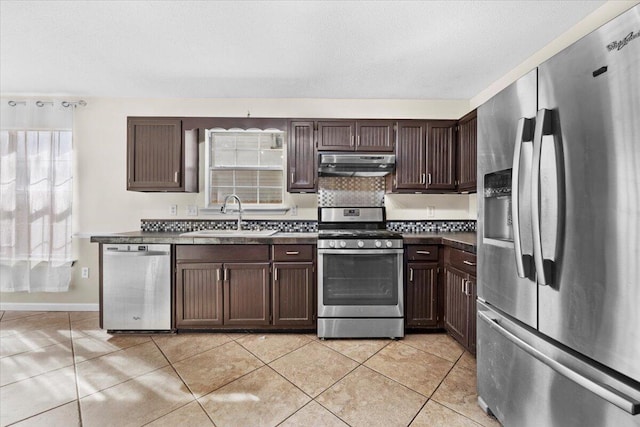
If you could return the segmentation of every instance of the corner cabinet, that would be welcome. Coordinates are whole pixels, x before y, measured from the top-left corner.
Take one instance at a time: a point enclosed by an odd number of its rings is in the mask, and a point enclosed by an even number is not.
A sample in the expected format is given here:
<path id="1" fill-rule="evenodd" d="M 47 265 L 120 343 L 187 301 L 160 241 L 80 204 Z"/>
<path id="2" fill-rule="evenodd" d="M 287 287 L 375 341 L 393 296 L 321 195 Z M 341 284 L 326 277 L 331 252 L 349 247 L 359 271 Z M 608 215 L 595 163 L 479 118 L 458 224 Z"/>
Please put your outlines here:
<path id="1" fill-rule="evenodd" d="M 287 191 L 292 193 L 297 192 L 315 192 L 317 184 L 317 165 L 315 145 L 315 125 L 313 121 L 291 121 L 289 124 L 289 132 L 287 154 Z"/>
<path id="2" fill-rule="evenodd" d="M 445 315 L 445 328 L 449 334 L 468 350 L 475 355 L 476 348 L 476 255 L 446 246 L 444 259 Z"/>
<path id="3" fill-rule="evenodd" d="M 182 133 L 182 120 L 178 118 L 146 117 L 128 117 L 127 122 L 127 190 L 132 191 L 155 192 L 198 192 L 197 176 L 198 170 L 197 130 Z"/>
<path id="4" fill-rule="evenodd" d="M 286 328 L 313 329 L 315 325 L 315 250 L 313 245 L 232 245 L 223 244 L 219 245 L 176 245 L 175 316 L 177 329 L 279 329 Z"/>
<path id="5" fill-rule="evenodd" d="M 457 150 L 456 184 L 458 192 L 475 192 L 477 187 L 477 112 L 475 110 L 460 119 L 458 123 Z"/>

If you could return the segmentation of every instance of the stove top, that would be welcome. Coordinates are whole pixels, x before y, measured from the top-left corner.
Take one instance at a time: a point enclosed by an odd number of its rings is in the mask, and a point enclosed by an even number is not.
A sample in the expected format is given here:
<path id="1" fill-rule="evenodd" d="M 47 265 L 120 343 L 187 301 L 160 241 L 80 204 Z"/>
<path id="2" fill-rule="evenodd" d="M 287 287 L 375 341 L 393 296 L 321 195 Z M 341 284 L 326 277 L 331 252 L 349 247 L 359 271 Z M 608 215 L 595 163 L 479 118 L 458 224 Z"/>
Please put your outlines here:
<path id="1" fill-rule="evenodd" d="M 354 229 L 326 229 L 318 231 L 318 239 L 393 239 L 402 239 L 402 235 L 399 233 L 393 232 L 386 230 L 376 230 Z"/>

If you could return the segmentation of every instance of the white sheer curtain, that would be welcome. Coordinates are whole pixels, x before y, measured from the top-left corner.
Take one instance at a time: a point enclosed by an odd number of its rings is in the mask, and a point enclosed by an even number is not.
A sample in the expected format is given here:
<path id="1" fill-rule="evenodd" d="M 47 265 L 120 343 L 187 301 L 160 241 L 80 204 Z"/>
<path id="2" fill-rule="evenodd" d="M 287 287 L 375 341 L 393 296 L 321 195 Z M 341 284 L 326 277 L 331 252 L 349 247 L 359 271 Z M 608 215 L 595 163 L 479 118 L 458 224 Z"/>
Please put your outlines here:
<path id="1" fill-rule="evenodd" d="M 63 292 L 68 290 L 70 281 L 72 260 L 71 238 L 72 234 L 72 187 L 73 183 L 72 146 L 73 107 L 63 107 L 60 101 L 21 101 L 9 103 L 8 99 L 2 99 L 0 131 L 0 195 L 1 201 L 0 224 L 0 292 Z"/>

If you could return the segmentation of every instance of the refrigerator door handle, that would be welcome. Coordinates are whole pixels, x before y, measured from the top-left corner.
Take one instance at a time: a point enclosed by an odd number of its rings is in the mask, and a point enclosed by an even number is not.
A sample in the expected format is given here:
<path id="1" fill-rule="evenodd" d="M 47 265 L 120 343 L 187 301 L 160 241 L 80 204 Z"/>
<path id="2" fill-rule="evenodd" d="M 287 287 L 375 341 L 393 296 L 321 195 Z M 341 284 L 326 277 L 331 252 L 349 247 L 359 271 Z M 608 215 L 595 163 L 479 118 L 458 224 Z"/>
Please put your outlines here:
<path id="1" fill-rule="evenodd" d="M 527 201 L 520 199 L 520 176 L 522 156 L 521 157 L 523 143 L 533 141 L 533 133 L 534 119 L 526 118 L 519 118 L 517 128 L 512 170 L 512 202 L 511 211 L 516 264 L 516 270 L 519 277 L 523 278 L 531 276 L 531 255 L 523 255 L 521 233 L 520 208 L 520 204 Z"/>
<path id="2" fill-rule="evenodd" d="M 632 415 L 636 415 L 640 413 L 640 399 L 629 396 L 623 392 L 612 387 L 609 387 L 583 375 L 570 367 L 549 356 L 523 340 L 502 326 L 500 316 L 488 316 L 486 311 L 478 310 L 477 315 L 479 319 L 485 322 L 493 329 L 524 351 L 562 375 L 602 398 L 624 410 Z"/>
<path id="3" fill-rule="evenodd" d="M 543 285 L 548 285 L 552 284 L 553 264 L 552 260 L 545 260 L 543 255 L 542 244 L 541 221 L 541 184 L 540 180 L 541 174 L 542 142 L 544 136 L 553 135 L 552 130 L 552 111 L 547 109 L 540 109 L 537 114 L 533 142 L 533 162 L 531 182 L 531 203 L 533 250 L 533 254 L 534 262 L 538 284 Z"/>

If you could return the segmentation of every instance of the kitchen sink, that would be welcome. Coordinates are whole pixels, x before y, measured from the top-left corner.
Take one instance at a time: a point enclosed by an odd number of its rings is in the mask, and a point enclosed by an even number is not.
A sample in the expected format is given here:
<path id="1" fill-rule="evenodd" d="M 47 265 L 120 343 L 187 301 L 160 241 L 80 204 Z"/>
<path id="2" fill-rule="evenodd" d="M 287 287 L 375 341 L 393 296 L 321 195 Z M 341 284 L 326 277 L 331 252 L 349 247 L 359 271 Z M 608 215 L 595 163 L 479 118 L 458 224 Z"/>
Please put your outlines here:
<path id="1" fill-rule="evenodd" d="M 180 234 L 181 236 L 190 237 L 209 237 L 213 238 L 226 237 L 263 237 L 270 236 L 278 232 L 278 230 L 200 230 Z"/>

